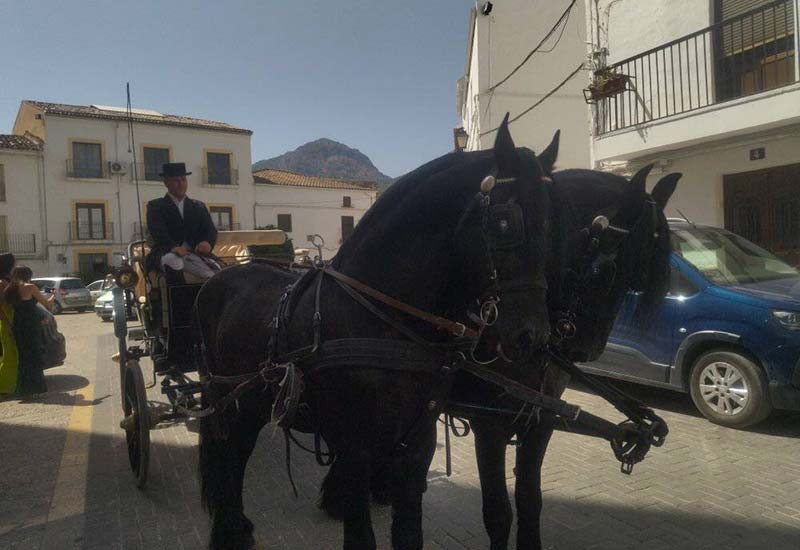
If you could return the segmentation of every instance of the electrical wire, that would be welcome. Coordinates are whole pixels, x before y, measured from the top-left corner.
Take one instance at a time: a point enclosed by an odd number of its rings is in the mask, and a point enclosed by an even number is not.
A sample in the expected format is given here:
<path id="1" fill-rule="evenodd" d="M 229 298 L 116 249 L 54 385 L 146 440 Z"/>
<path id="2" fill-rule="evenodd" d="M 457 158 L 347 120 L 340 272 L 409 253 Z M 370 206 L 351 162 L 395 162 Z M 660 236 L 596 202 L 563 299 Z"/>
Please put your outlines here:
<path id="1" fill-rule="evenodd" d="M 569 16 L 571 11 L 577 2 L 577 0 L 572 0 L 572 1 L 553 26 L 542 39 L 508 75 L 490 88 L 489 91 L 493 91 L 508 80 L 523 66 L 527 63 L 534 54 L 538 52 L 545 42 L 553 35 Z"/>
<path id="2" fill-rule="evenodd" d="M 584 64 L 582 61 L 574 71 L 573 71 L 560 83 L 535 103 L 507 122 L 510 124 L 521 118 L 540 105 L 564 86 L 582 70 L 584 69 Z M 478 134 L 482 137 L 498 130 L 499 126 L 489 130 Z"/>

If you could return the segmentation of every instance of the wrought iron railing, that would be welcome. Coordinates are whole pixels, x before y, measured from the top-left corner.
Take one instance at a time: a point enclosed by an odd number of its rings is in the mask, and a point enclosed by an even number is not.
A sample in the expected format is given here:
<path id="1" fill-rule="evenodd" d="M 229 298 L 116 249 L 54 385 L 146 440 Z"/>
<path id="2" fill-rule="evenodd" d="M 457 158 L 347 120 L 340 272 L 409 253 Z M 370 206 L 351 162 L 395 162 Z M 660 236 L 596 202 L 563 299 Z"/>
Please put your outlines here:
<path id="1" fill-rule="evenodd" d="M 130 178 L 132 183 L 134 180 L 134 175 L 133 168 L 135 166 L 136 170 L 135 176 L 137 177 L 139 181 L 155 181 L 160 182 L 164 179 L 159 175 L 162 170 L 162 166 L 156 166 L 151 164 L 147 164 L 142 162 L 139 162 L 134 165 L 132 162 L 131 167 Z"/>
<path id="2" fill-rule="evenodd" d="M 241 225 L 239 221 L 226 224 L 215 224 L 217 230 L 222 231 L 236 231 L 241 229 Z"/>
<path id="3" fill-rule="evenodd" d="M 797 81 L 798 77 L 795 73 L 795 25 L 793 0 L 779 0 L 616 63 L 595 74 L 595 131 L 599 135 L 688 112 L 741 97 L 784 86 Z M 624 90 L 610 86 L 603 92 L 603 82 L 627 80 Z"/>
<path id="4" fill-rule="evenodd" d="M 224 170 L 214 170 L 207 168 L 202 168 L 203 184 L 212 185 L 238 185 L 239 179 L 238 170 L 234 169 Z"/>
<path id="5" fill-rule="evenodd" d="M 89 163 L 79 162 L 72 159 L 66 159 L 66 177 L 80 179 L 107 179 L 110 177 L 107 162 L 93 163 Z"/>
<path id="6" fill-rule="evenodd" d="M 36 234 L 31 233 L 13 234 L 0 234 L 0 253 L 5 252 L 10 252 L 17 255 L 34 254 L 36 253 Z"/>
<path id="7" fill-rule="evenodd" d="M 113 226 L 112 222 L 100 223 L 68 222 L 68 228 L 69 240 L 74 241 L 99 240 L 113 240 L 114 236 Z"/>

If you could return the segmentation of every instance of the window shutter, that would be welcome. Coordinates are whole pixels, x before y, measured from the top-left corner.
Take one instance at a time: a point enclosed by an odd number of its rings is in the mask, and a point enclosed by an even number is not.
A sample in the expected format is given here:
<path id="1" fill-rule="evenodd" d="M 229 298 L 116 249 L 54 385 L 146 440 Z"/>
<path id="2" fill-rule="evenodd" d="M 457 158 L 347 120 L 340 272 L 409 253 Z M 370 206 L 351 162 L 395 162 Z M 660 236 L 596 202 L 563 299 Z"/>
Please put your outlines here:
<path id="1" fill-rule="evenodd" d="M 794 13 L 792 3 L 788 2 L 775 3 L 775 0 L 717 0 L 716 9 L 716 21 L 722 24 L 719 30 L 721 34 L 723 52 L 725 56 L 738 54 L 748 49 L 772 43 L 792 35 L 794 26 Z M 753 13 L 745 15 L 754 10 L 760 10 Z M 769 47 L 778 49 L 776 45 Z"/>
<path id="2" fill-rule="evenodd" d="M 6 202 L 6 185 L 5 178 L 4 165 L 0 163 L 0 202 Z"/>

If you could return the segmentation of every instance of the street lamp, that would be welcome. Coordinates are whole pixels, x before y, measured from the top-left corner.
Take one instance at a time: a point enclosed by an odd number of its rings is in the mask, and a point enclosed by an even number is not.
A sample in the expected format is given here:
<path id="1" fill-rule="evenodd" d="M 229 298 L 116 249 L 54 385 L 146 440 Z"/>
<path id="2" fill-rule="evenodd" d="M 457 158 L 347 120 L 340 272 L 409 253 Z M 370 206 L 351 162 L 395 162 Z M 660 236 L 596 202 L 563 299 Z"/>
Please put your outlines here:
<path id="1" fill-rule="evenodd" d="M 468 139 L 468 135 L 463 127 L 453 128 L 454 143 L 455 151 L 462 151 L 466 148 Z"/>

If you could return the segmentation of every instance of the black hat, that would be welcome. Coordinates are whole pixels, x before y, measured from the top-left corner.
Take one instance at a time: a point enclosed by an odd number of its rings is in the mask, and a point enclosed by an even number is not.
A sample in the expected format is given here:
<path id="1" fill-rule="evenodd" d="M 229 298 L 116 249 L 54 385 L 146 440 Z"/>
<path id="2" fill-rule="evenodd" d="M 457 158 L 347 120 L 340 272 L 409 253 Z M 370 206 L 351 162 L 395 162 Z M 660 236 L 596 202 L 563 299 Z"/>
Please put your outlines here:
<path id="1" fill-rule="evenodd" d="M 164 163 L 162 166 L 162 173 L 159 174 L 160 177 L 166 178 L 179 177 L 184 176 L 191 175 L 191 172 L 186 172 L 186 168 L 185 163 Z"/>

